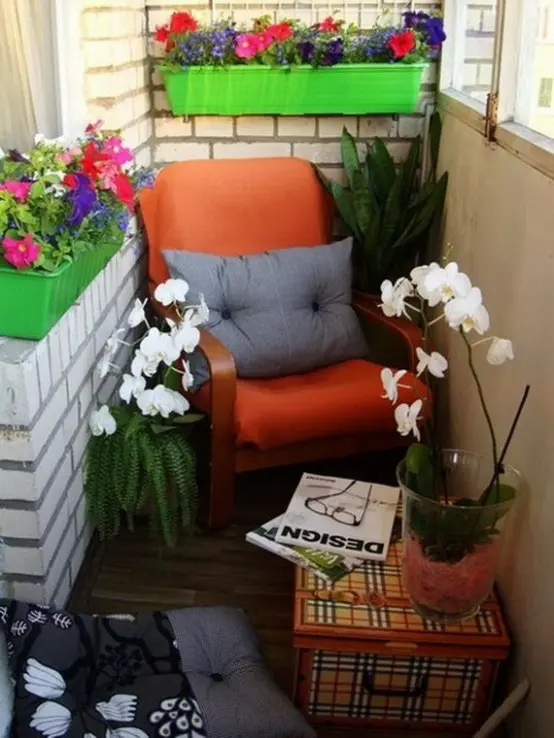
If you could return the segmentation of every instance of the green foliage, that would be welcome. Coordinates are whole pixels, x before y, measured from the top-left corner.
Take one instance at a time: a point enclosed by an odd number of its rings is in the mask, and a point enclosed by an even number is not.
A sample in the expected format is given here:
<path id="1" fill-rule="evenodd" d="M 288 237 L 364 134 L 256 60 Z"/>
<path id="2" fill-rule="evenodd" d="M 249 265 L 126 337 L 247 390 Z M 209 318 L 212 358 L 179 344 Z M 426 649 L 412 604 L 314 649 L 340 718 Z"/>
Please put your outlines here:
<path id="1" fill-rule="evenodd" d="M 436 182 L 436 172 L 441 132 L 440 115 L 434 114 L 431 120 L 429 143 L 430 166 L 427 178 L 421 187 L 418 186 L 418 173 L 422 151 L 422 141 L 418 136 L 412 144 L 406 160 L 397 169 L 386 146 L 378 137 L 369 145 L 364 160 L 360 162 L 354 139 L 345 127 L 341 139 L 342 157 L 348 183 L 346 187 L 328 179 L 318 170 L 320 178 L 332 196 L 344 224 L 355 240 L 356 286 L 370 292 L 378 292 L 383 279 L 394 280 L 408 273 L 425 247 L 433 221 L 442 214 L 449 175 L 444 173 Z"/>
<path id="2" fill-rule="evenodd" d="M 408 497 L 408 516 L 412 530 L 417 536 L 427 557 L 437 561 L 454 563 L 472 552 L 477 545 L 491 542 L 499 533 L 497 525 L 510 509 L 508 503 L 515 498 L 515 488 L 503 483 L 491 486 L 482 504 L 478 499 L 460 498 L 448 499 L 455 490 L 448 490 L 446 474 L 440 463 L 435 462 L 431 448 L 419 442 L 410 446 L 405 457 L 403 479 L 404 485 L 417 494 L 420 498 Z"/>
<path id="3" fill-rule="evenodd" d="M 171 424 L 158 424 L 127 407 L 115 407 L 110 409 L 117 422 L 117 431 L 112 435 L 92 436 L 88 446 L 85 471 L 85 490 L 89 514 L 102 539 L 113 538 L 120 530 L 122 512 L 126 515 L 127 524 L 132 530 L 135 515 L 144 505 L 149 505 L 151 529 L 154 534 L 161 534 L 167 546 L 176 546 L 180 532 L 190 533 L 194 528 L 197 510 L 196 459 L 185 429 Z"/>

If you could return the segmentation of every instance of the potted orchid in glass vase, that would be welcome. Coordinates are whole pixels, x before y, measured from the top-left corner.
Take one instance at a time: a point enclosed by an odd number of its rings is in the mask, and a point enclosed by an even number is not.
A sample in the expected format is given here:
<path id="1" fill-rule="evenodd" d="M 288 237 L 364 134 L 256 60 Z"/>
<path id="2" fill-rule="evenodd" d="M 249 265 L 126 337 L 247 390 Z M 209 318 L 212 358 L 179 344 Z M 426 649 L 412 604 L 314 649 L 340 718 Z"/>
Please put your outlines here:
<path id="1" fill-rule="evenodd" d="M 473 616 L 492 590 L 499 558 L 502 527 L 522 484 L 521 474 L 504 460 L 529 391 L 526 387 L 503 447 L 499 448 L 496 433 L 475 364 L 475 354 L 488 346 L 486 358 L 491 365 L 500 365 L 514 357 L 511 340 L 489 335 L 489 314 L 483 303 L 481 292 L 453 261 L 443 266 L 433 263 L 413 269 L 409 278 L 383 282 L 381 288 L 381 308 L 387 316 L 408 317 L 418 316 L 423 330 L 422 346 L 417 348 L 417 375 L 424 379 L 429 390 L 444 377 L 448 367 L 447 358 L 429 348 L 429 327 L 443 321 L 458 334 L 466 349 L 469 370 L 475 384 L 490 436 L 490 457 L 468 451 L 441 448 L 432 408 L 431 391 L 419 393 L 411 404 L 398 403 L 398 388 L 408 387 L 409 377 L 406 372 L 383 369 L 381 375 L 386 397 L 393 403 L 398 432 L 403 436 L 413 435 L 415 439 L 397 470 L 397 478 L 403 494 L 403 582 L 414 607 L 422 616 L 440 622 L 456 622 Z M 413 381 L 411 388 L 415 393 L 422 385 Z"/>
<path id="2" fill-rule="evenodd" d="M 102 539 L 114 537 L 119 531 L 123 512 L 131 529 L 135 514 L 144 507 L 149 510 L 152 533 L 161 534 L 167 545 L 172 546 L 177 542 L 179 530 L 190 531 L 195 524 L 197 501 L 195 454 L 187 436 L 193 424 L 201 419 L 201 415 L 189 413 L 190 404 L 182 392 L 191 388 L 194 379 L 184 355 L 193 353 L 200 340 L 199 326 L 207 321 L 209 311 L 201 295 L 198 305 L 185 305 L 189 285 L 184 280 L 170 279 L 156 287 L 153 298 L 167 310 L 167 317 L 148 319 L 144 302 L 137 299 L 127 321 L 128 327 L 117 330 L 108 340 L 98 367 L 99 376 L 105 379 L 111 372 L 120 375 L 122 380 L 118 390 L 119 403 L 101 406 L 91 414 L 89 424 L 92 435 L 88 443 L 85 473 L 85 489 L 89 514 Z M 119 369 L 116 356 L 119 352 L 133 355 L 128 372 Z M 148 329 L 136 340 L 129 340 L 128 334 L 141 327 Z"/>

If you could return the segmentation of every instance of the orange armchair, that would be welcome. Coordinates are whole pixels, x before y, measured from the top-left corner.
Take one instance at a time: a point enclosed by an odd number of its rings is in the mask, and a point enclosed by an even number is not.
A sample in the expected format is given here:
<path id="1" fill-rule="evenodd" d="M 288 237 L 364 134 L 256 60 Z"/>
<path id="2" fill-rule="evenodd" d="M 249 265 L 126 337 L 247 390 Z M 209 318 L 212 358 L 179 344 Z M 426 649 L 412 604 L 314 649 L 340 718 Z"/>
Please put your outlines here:
<path id="1" fill-rule="evenodd" d="M 226 526 L 232 519 L 234 507 L 234 476 L 243 471 L 345 456 L 400 446 L 404 440 L 397 434 L 391 404 L 381 396 L 380 364 L 355 359 L 300 375 L 263 379 L 238 379 L 231 354 L 220 341 L 204 329 L 199 347 L 209 364 L 210 381 L 190 397 L 193 404 L 211 418 L 211 457 L 209 525 L 214 528 Z M 308 162 L 292 158 L 275 159 L 217 160 L 178 163 L 167 167 L 159 176 L 154 189 L 141 194 L 141 208 L 149 244 L 149 277 L 151 288 L 168 278 L 168 272 L 160 250 L 181 249 L 231 256 L 257 253 L 268 249 L 318 245 L 332 241 L 333 206 Z M 355 293 L 354 307 L 363 322 L 396 336 L 404 348 L 403 367 L 414 371 L 415 351 L 422 338 L 418 328 L 408 321 L 386 318 L 369 296 Z M 413 389 L 401 389 L 401 401 L 412 401 Z"/>

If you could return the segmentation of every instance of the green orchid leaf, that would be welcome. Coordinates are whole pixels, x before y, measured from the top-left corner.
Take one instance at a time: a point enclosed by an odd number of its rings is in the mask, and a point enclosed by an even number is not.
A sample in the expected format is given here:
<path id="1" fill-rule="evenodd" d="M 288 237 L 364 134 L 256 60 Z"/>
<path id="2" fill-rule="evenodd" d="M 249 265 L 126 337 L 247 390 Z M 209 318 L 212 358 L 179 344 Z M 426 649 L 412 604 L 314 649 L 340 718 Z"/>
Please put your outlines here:
<path id="1" fill-rule="evenodd" d="M 414 491 L 421 495 L 432 499 L 435 498 L 434 475 L 434 469 L 432 459 L 432 453 L 430 448 L 424 444 L 414 443 L 409 448 L 406 454 L 405 461 L 407 473 L 410 475 L 411 484 L 415 484 Z"/>
<path id="2" fill-rule="evenodd" d="M 175 425 L 182 425 L 191 424 L 199 422 L 206 417 L 202 414 L 192 413 L 186 413 L 185 415 L 174 418 L 170 421 Z"/>

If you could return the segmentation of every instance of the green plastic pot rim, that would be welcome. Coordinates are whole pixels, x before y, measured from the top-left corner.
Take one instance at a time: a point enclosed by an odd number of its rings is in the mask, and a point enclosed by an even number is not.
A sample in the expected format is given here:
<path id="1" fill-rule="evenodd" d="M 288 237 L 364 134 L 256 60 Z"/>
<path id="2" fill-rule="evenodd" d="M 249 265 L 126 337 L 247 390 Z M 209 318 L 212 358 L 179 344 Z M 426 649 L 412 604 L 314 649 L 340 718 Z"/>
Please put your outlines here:
<path id="1" fill-rule="evenodd" d="M 15 274 L 27 277 L 31 276 L 54 279 L 58 277 L 74 264 L 74 260 L 70 262 L 67 262 L 61 266 L 56 270 L 52 272 L 46 271 L 36 271 L 31 268 L 21 269 L 16 269 L 15 267 L 7 266 L 0 264 L 0 274 Z"/>
<path id="2" fill-rule="evenodd" d="M 394 63 L 378 63 L 356 64 L 339 64 L 331 66 L 314 67 L 310 65 L 300 65 L 287 67 L 258 64 L 254 65 L 240 64 L 222 66 L 218 65 L 207 65 L 201 66 L 193 65 L 176 69 L 161 64 L 156 67 L 162 75 L 175 75 L 184 74 L 189 72 L 208 71 L 215 73 L 237 70 L 248 73 L 258 73 L 262 71 L 281 71 L 288 74 L 298 71 L 304 72 L 311 71 L 316 72 L 320 71 L 345 70 L 367 70 L 384 71 L 397 73 L 397 70 L 416 69 L 422 69 L 429 66 L 429 62 L 407 63 L 398 62 Z"/>
<path id="3" fill-rule="evenodd" d="M 457 509 L 461 511 L 474 511 L 478 509 L 477 507 L 463 507 L 455 508 L 443 502 L 434 500 L 418 493 L 411 489 L 403 482 L 405 458 L 396 466 L 396 476 L 398 484 L 402 490 L 406 490 L 409 495 L 431 507 L 435 507 L 440 510 L 451 509 Z M 498 503 L 484 505 L 480 506 L 482 510 L 505 509 L 512 506 L 518 496 L 518 490 L 523 483 L 524 478 L 521 472 L 511 465 L 504 463 L 503 466 L 506 472 L 515 476 L 519 481 L 519 486 L 513 499 Z M 441 450 L 443 454 L 464 454 L 482 460 L 486 460 L 490 462 L 491 470 L 493 466 L 492 458 L 483 454 L 459 448 L 446 448 Z"/>

